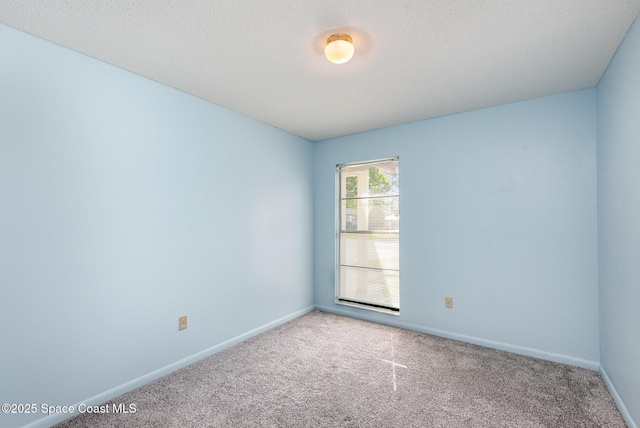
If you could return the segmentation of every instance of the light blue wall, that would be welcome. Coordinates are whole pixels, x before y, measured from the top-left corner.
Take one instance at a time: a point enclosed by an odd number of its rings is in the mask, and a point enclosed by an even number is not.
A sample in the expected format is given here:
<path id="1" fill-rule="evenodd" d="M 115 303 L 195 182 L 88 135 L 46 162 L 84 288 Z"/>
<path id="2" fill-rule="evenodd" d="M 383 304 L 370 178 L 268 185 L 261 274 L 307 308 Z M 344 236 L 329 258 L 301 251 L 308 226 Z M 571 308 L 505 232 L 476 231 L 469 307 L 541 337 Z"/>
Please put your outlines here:
<path id="1" fill-rule="evenodd" d="M 640 22 L 635 21 L 598 85 L 598 119 L 597 126 L 599 253 L 600 315 L 600 355 L 602 368 L 636 425 L 640 424 L 640 92 Z"/>
<path id="2" fill-rule="evenodd" d="M 328 310 L 565 362 L 598 368 L 598 323 L 595 90 L 590 89 L 398 126 L 320 142 L 315 147 L 315 303 Z M 399 317 L 335 305 L 334 267 L 335 255 L 335 164 L 389 157 L 400 157 L 400 225 L 401 313 Z M 454 309 L 444 309 L 444 296 L 453 296 Z"/>
<path id="3" fill-rule="evenodd" d="M 268 324 L 313 306 L 312 143 L 189 95 L 7 27 L 0 25 L 0 336 L 0 402 L 69 405 L 104 392 Z M 0 426 L 14 426 L 42 418 L 42 414 L 18 417 L 0 415 Z M 179 333 L 176 325 L 180 315 L 189 315 L 189 329 Z"/>

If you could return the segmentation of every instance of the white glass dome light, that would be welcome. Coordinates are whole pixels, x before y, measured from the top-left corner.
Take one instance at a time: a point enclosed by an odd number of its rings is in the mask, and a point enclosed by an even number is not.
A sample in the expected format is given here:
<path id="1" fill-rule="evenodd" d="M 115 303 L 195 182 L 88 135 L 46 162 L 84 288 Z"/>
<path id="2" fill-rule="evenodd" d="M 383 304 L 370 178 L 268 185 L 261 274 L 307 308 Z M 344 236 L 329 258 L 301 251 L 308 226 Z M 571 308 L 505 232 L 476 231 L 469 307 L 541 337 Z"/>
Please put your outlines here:
<path id="1" fill-rule="evenodd" d="M 325 55 L 329 61 L 335 64 L 342 64 L 348 62 L 353 57 L 355 50 L 352 39 L 349 35 L 343 34 L 334 34 L 327 39 L 327 44 L 325 48 Z"/>

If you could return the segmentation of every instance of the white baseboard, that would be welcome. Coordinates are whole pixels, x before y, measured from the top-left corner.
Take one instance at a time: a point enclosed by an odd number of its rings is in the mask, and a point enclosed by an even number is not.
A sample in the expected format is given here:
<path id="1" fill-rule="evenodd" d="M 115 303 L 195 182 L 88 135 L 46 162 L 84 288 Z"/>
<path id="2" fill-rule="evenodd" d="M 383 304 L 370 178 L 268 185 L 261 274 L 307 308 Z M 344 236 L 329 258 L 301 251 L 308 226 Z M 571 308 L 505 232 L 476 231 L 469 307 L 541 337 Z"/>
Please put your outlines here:
<path id="1" fill-rule="evenodd" d="M 599 365 L 599 371 L 620 412 L 628 427 L 631 428 L 639 428 L 635 422 L 632 418 L 625 405 L 603 367 Z"/>
<path id="2" fill-rule="evenodd" d="M 531 348 L 464 335 L 402 322 L 395 318 L 390 318 L 382 322 L 377 318 L 367 316 L 368 314 L 357 313 L 344 309 L 320 305 L 315 305 L 316 309 L 334 314 L 347 316 L 377 323 L 382 323 L 391 326 L 419 332 L 487 347 L 555 362 L 589 369 L 594 371 L 598 371 L 600 366 L 598 362 L 578 358 L 562 354 L 558 354 Z"/>
<path id="3" fill-rule="evenodd" d="M 247 332 L 214 346 L 159 369 L 101 393 L 76 403 L 73 407 L 77 409 L 79 404 L 84 404 L 88 406 L 95 406 L 110 400 L 159 378 L 164 376 L 232 346 L 284 323 L 301 316 L 314 310 L 315 306 L 310 306 Z M 71 417 L 67 414 L 52 414 L 24 426 L 23 428 L 44 428 L 49 427 Z"/>

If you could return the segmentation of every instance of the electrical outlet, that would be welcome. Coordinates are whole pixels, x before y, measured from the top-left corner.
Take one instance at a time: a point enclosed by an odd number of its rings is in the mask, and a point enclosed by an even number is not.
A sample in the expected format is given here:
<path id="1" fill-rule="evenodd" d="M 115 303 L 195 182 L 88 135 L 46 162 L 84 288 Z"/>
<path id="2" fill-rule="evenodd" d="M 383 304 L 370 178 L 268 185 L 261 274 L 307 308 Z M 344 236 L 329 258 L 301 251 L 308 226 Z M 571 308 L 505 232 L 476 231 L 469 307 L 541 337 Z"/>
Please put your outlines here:
<path id="1" fill-rule="evenodd" d="M 187 316 L 181 316 L 183 317 L 179 317 L 179 331 L 181 331 L 187 329 Z"/>
<path id="2" fill-rule="evenodd" d="M 445 297 L 445 308 L 453 308 L 453 302 L 452 297 Z"/>

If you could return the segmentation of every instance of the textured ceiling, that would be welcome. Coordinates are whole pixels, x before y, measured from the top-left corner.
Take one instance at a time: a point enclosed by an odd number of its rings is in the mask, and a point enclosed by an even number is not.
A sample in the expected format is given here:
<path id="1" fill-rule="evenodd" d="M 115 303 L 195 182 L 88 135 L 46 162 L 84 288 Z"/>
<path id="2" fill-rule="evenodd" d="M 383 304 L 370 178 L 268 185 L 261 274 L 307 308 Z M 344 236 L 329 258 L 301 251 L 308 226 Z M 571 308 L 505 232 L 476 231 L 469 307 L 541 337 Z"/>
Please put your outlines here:
<path id="1" fill-rule="evenodd" d="M 311 0 L 1 0 L 0 22 L 184 91 L 311 140 L 320 140 L 382 127 L 595 86 L 640 9 L 640 0 Z M 354 58 L 345 65 L 333 65 L 322 56 L 326 38 L 337 31 L 351 34 L 356 50 Z"/>

